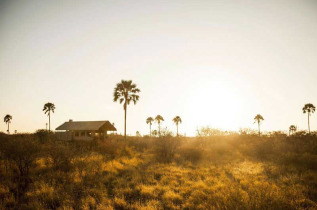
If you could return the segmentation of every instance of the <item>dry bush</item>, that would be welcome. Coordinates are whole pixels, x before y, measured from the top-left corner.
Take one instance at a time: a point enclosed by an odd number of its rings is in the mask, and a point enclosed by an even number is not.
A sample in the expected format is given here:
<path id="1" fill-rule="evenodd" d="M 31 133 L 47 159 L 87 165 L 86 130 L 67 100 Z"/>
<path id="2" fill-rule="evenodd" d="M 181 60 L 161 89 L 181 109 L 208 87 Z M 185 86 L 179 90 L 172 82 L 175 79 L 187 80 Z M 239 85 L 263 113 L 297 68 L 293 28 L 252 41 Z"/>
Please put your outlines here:
<path id="1" fill-rule="evenodd" d="M 194 164 L 196 164 L 203 158 L 205 150 L 196 143 L 196 141 L 191 141 L 193 142 L 187 142 L 182 144 L 178 151 L 180 161 L 188 161 Z"/>
<path id="2" fill-rule="evenodd" d="M 172 161 L 173 160 L 177 150 L 181 144 L 180 139 L 171 137 L 160 137 L 154 140 L 154 152 L 156 156 L 156 159 L 160 162 L 165 162 L 167 163 Z"/>
<path id="3" fill-rule="evenodd" d="M 35 166 L 35 162 L 38 155 L 40 151 L 40 147 L 34 140 L 33 136 L 29 135 L 14 135 L 5 139 L 1 139 L 0 148 L 1 156 L 8 162 L 6 173 L 7 177 L 11 177 L 11 183 L 7 184 L 9 188 L 19 203 L 25 198 L 25 194 L 29 188 L 29 186 L 32 182 L 32 170 Z"/>
<path id="4" fill-rule="evenodd" d="M 34 134 L 34 135 L 37 139 L 38 137 L 39 142 L 42 143 L 46 143 L 46 142 L 55 140 L 55 136 L 54 136 L 53 132 L 51 132 L 47 130 L 43 129 L 41 129 L 37 130 Z"/>
<path id="5" fill-rule="evenodd" d="M 124 142 L 110 141 L 99 141 L 98 143 L 98 147 L 97 151 L 101 154 L 107 158 L 111 160 L 113 160 L 120 155 L 121 152 L 124 147 Z"/>
<path id="6" fill-rule="evenodd" d="M 221 136 L 232 135 L 236 134 L 234 132 L 224 131 L 220 129 L 212 128 L 208 126 L 204 127 L 202 127 L 196 131 L 197 137 L 208 137 L 219 136 L 217 137 Z"/>
<path id="7" fill-rule="evenodd" d="M 153 143 L 155 139 L 154 137 L 144 136 L 143 138 L 139 137 L 132 137 L 128 138 L 128 143 L 127 141 L 128 146 L 132 147 L 138 151 L 140 152 L 144 152 L 149 149 L 153 146 Z"/>
<path id="8" fill-rule="evenodd" d="M 75 149 L 70 146 L 69 146 L 62 144 L 57 143 L 53 143 L 46 147 L 46 153 L 48 156 L 52 161 L 53 169 L 56 170 L 66 172 L 68 172 L 72 170 L 72 162 L 75 157 L 75 152 L 77 152 Z"/>

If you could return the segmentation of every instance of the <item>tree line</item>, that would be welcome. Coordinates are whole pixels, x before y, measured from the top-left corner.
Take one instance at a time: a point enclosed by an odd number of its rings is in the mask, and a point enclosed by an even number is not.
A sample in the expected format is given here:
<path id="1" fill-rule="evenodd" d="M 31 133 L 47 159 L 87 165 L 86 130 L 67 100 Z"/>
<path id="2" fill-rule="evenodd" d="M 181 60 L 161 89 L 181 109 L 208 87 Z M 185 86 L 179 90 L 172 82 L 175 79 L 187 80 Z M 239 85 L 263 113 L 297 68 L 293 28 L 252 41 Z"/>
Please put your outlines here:
<path id="1" fill-rule="evenodd" d="M 124 135 L 126 140 L 126 121 L 127 105 L 129 105 L 131 101 L 133 101 L 135 105 L 136 103 L 139 99 L 139 95 L 140 89 L 138 89 L 136 84 L 131 81 L 133 80 L 121 80 L 121 82 L 117 84 L 114 90 L 114 102 L 120 101 L 120 104 L 124 102 L 124 106 L 123 107 L 125 112 L 125 116 L 124 120 L 125 128 Z M 310 134 L 310 121 L 309 121 L 311 114 L 315 112 L 315 107 L 313 104 L 309 103 L 304 105 L 302 109 L 304 114 L 307 113 L 308 115 L 308 130 Z M 149 124 L 150 128 L 150 137 L 152 133 L 151 129 L 152 123 L 155 119 L 158 125 L 158 134 L 160 135 L 161 126 L 161 121 L 164 121 L 164 119 L 161 115 L 157 115 L 154 120 L 151 116 L 146 119 L 146 123 Z M 264 119 L 262 115 L 258 114 L 254 117 L 255 122 L 253 122 L 258 124 L 258 133 L 260 136 L 261 132 L 260 128 L 261 122 L 265 120 Z M 177 137 L 178 135 L 178 127 L 179 123 L 183 123 L 180 117 L 176 116 L 173 120 L 177 127 Z M 296 132 L 296 126 L 292 125 L 289 127 L 290 132 Z"/>
<path id="2" fill-rule="evenodd" d="M 132 80 L 121 80 L 121 82 L 116 84 L 113 94 L 113 101 L 118 103 L 123 104 L 124 114 L 124 137 L 126 141 L 127 114 L 127 110 L 128 106 L 132 103 L 135 105 L 140 98 L 139 94 L 141 91 L 137 86 Z M 153 122 L 156 121 L 158 125 L 158 136 L 161 132 L 161 122 L 165 120 L 161 115 L 157 115 L 155 118 L 149 117 L 146 119 L 146 123 L 150 125 L 150 137 L 152 133 L 151 128 Z M 305 115 L 307 112 L 308 120 L 308 131 L 310 134 L 310 118 L 311 114 L 315 112 L 315 106 L 311 103 L 306 103 L 302 109 L 302 110 Z M 47 114 L 49 121 L 49 131 L 51 131 L 50 125 L 51 113 L 54 113 L 55 107 L 54 103 L 49 102 L 44 105 L 43 110 L 45 114 Z M 258 123 L 258 134 L 261 135 L 260 125 L 264 119 L 262 115 L 258 114 L 254 117 L 254 123 Z M 12 121 L 12 115 L 8 114 L 4 116 L 4 121 L 7 125 L 7 133 L 10 134 L 10 124 Z M 178 131 L 178 127 L 182 120 L 179 115 L 173 118 L 173 122 L 176 124 L 177 130 L 177 136 L 179 135 Z M 296 132 L 297 128 L 294 124 L 289 127 L 289 134 Z"/>
<path id="3" fill-rule="evenodd" d="M 152 117 L 148 117 L 146 120 L 146 123 L 149 124 L 150 130 L 150 131 L 149 135 L 151 136 L 152 134 L 151 127 L 154 121 L 157 122 L 158 126 L 158 133 L 155 129 L 153 132 L 153 135 L 158 135 L 156 134 L 160 135 L 161 134 L 160 129 L 161 121 L 164 121 L 164 119 L 161 115 L 157 115 L 154 120 Z M 181 120 L 180 116 L 175 116 L 177 117 L 174 117 L 172 121 L 176 124 L 177 129 L 176 133 L 178 137 L 179 135 L 178 130 L 178 126 L 181 122 L 182 124 L 182 118 Z"/>

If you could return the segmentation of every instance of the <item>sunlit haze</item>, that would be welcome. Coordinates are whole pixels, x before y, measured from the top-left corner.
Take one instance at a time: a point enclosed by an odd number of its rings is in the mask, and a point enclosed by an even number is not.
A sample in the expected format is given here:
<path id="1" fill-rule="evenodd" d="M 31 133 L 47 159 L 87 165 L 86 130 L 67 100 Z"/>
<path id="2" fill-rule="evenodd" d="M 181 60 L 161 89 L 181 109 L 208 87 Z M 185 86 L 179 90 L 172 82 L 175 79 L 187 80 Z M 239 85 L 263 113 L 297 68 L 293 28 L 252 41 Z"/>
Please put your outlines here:
<path id="1" fill-rule="evenodd" d="M 312 0 L 220 1 L 144 1 L 32 1 L 0 1 L 0 98 L 0 114 L 3 118 L 7 113 L 13 117 L 10 129 L 20 132 L 33 132 L 38 129 L 44 128 L 49 119 L 42 110 L 45 103 L 52 102 L 56 107 L 55 113 L 51 116 L 52 129 L 71 119 L 78 121 L 85 120 L 108 120 L 115 123 L 118 133 L 124 133 L 124 112 L 122 104 L 113 102 L 113 92 L 117 83 L 124 79 L 133 81 L 141 91 L 139 103 L 129 105 L 127 112 L 127 133 L 134 136 L 137 130 L 143 135 L 149 133 L 149 128 L 145 121 L 147 117 L 154 117 L 159 114 L 164 117 L 163 127 L 175 132 L 176 127 L 172 120 L 177 114 L 183 119 L 179 127 L 180 134 L 194 135 L 197 127 L 208 126 L 225 130 L 237 130 L 243 127 L 258 129 L 253 119 L 256 114 L 261 114 L 264 118 L 262 126 L 263 131 L 278 130 L 287 130 L 291 124 L 297 125 L 299 129 L 307 129 L 307 116 L 301 111 L 305 103 L 317 104 L 316 83 L 317 79 L 317 1 Z M 317 130 L 317 112 L 311 116 L 311 130 Z M 7 128 L 2 119 L 0 131 L 5 132 Z M 157 129 L 157 124 L 153 124 L 153 129 Z"/>

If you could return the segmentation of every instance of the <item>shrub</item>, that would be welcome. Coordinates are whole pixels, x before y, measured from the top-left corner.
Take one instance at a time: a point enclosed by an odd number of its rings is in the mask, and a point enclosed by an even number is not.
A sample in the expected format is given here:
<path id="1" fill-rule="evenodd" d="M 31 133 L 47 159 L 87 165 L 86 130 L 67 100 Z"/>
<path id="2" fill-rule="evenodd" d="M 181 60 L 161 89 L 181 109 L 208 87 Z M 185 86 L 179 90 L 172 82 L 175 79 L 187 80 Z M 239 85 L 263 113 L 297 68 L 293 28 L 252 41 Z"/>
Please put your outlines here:
<path id="1" fill-rule="evenodd" d="M 75 157 L 75 151 L 72 147 L 61 144 L 54 143 L 56 144 L 54 144 L 48 145 L 50 146 L 46 148 L 46 151 L 48 155 L 51 159 L 53 164 L 53 168 L 56 170 L 61 170 L 59 171 L 67 172 L 71 170 L 72 168 L 72 161 Z"/>
<path id="2" fill-rule="evenodd" d="M 53 139 L 53 133 L 47 130 L 43 129 L 40 129 L 36 131 L 35 134 L 35 135 L 41 143 L 44 143 L 49 141 Z"/>
<path id="3" fill-rule="evenodd" d="M 197 163 L 200 161 L 203 155 L 203 150 L 204 149 L 195 147 L 192 145 L 186 145 L 188 146 L 184 146 L 179 149 L 180 158 L 186 161 L 189 161 L 196 164 Z"/>
<path id="4" fill-rule="evenodd" d="M 17 200 L 20 201 L 24 196 L 29 187 L 29 186 L 32 181 L 30 174 L 31 169 L 34 167 L 36 159 L 38 155 L 40 150 L 39 146 L 30 135 L 15 135 L 10 138 L 2 141 L 0 147 L 1 153 L 5 159 L 9 162 L 11 176 L 12 182 L 15 184 L 10 185 L 10 191 L 13 192 Z"/>
<path id="5" fill-rule="evenodd" d="M 176 152 L 180 145 L 180 141 L 178 138 L 166 137 L 160 137 L 156 139 L 154 143 L 155 145 L 154 151 L 156 155 L 157 160 L 163 162 L 171 162 L 173 159 L 176 153 Z"/>
<path id="6" fill-rule="evenodd" d="M 120 142 L 106 141 L 99 141 L 98 143 L 98 147 L 97 151 L 101 154 L 107 158 L 111 160 L 113 160 L 120 155 L 121 151 L 124 147 L 124 142 Z"/>

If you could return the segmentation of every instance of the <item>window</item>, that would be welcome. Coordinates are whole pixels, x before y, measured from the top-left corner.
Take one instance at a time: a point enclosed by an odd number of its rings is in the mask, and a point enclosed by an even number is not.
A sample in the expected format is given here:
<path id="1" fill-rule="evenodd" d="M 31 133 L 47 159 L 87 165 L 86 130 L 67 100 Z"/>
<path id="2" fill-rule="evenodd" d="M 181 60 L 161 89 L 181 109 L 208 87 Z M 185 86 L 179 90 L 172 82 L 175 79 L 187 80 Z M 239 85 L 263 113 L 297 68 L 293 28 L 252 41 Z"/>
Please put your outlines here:
<path id="1" fill-rule="evenodd" d="M 87 132 L 87 136 L 90 137 L 92 136 L 92 133 L 91 132 Z"/>
<path id="2" fill-rule="evenodd" d="M 81 133 L 81 136 L 85 136 L 85 132 L 83 130 Z"/>
<path id="3" fill-rule="evenodd" d="M 79 132 L 75 132 L 75 136 L 78 137 L 79 136 Z"/>

